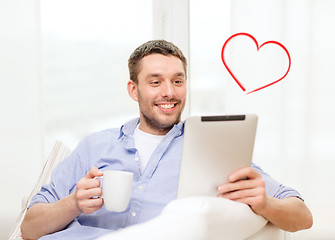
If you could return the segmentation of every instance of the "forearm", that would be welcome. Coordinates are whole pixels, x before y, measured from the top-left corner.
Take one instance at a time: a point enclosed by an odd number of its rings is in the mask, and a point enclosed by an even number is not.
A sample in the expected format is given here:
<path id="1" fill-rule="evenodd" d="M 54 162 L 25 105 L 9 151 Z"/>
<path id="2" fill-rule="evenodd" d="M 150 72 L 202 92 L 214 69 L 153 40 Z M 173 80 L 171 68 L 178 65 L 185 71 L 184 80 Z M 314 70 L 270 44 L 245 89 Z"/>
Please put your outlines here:
<path id="1" fill-rule="evenodd" d="M 63 229 L 80 214 L 80 212 L 76 205 L 74 198 L 74 194 L 70 194 L 70 195 L 54 203 L 38 203 L 34 205 L 28 210 L 24 219 L 21 225 L 21 229 L 22 235 L 24 239 L 36 239 L 40 237 Z"/>
<path id="2" fill-rule="evenodd" d="M 293 232 L 304 229 L 307 229 L 311 227 L 313 223 L 313 218 L 311 213 L 303 201 L 298 198 L 294 197 L 290 197 L 285 199 L 277 199 L 272 197 L 268 197 L 267 203 L 265 209 L 258 213 L 264 217 L 272 223 L 278 227 L 286 231 Z"/>

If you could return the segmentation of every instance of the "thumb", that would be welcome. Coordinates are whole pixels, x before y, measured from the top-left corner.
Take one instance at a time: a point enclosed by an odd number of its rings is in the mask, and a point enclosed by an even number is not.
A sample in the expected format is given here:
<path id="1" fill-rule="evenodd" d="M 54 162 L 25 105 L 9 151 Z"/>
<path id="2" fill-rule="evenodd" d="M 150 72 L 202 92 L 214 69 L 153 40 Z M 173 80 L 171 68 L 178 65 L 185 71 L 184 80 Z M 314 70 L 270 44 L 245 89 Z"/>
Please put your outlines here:
<path id="1" fill-rule="evenodd" d="M 90 169 L 91 170 L 87 172 L 86 177 L 90 179 L 92 179 L 96 177 L 102 176 L 103 174 L 97 167 L 93 167 Z"/>

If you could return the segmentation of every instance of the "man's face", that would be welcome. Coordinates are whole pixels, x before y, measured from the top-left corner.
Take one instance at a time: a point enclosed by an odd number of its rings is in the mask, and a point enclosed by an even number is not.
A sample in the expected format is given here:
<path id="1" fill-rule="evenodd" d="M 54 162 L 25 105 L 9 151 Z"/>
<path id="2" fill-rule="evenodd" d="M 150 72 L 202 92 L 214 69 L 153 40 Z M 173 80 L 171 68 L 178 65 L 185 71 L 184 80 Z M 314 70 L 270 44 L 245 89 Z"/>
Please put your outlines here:
<path id="1" fill-rule="evenodd" d="M 143 58 L 140 63 L 140 70 L 138 76 L 138 83 L 134 83 L 133 81 L 129 81 L 128 86 L 128 91 L 131 97 L 139 103 L 140 115 L 140 130 L 153 134 L 166 134 L 174 125 L 180 121 L 182 111 L 185 105 L 186 95 L 186 74 L 184 70 L 182 61 L 177 57 L 170 55 L 166 56 L 161 54 L 151 54 Z"/>

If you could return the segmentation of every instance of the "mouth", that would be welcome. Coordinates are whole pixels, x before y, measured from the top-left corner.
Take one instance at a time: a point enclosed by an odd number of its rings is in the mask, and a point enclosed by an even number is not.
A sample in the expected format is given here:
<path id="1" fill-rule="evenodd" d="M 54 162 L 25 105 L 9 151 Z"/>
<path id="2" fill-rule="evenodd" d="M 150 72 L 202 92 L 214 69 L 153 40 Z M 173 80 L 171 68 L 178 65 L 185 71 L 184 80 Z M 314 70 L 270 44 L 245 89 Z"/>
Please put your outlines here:
<path id="1" fill-rule="evenodd" d="M 161 111 L 166 112 L 170 112 L 174 111 L 175 107 L 178 104 L 176 103 L 165 103 L 161 104 L 156 104 L 156 105 Z"/>

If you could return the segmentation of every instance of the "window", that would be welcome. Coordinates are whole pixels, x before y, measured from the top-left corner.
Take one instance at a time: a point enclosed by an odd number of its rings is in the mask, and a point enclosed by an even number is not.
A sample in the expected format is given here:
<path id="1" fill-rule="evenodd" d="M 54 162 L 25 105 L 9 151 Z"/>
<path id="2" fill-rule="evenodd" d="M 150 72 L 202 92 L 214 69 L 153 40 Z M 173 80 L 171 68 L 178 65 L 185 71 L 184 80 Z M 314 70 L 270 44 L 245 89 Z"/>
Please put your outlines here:
<path id="1" fill-rule="evenodd" d="M 127 93 L 126 86 L 129 77 L 127 65 L 128 58 L 132 51 L 140 44 L 151 39 L 153 26 L 152 15 L 152 0 L 127 0 L 117 1 L 101 0 L 97 1 L 87 0 L 42 0 L 41 6 L 42 45 L 43 65 L 42 71 L 45 90 L 44 97 L 45 105 L 46 149 L 50 149 L 56 140 L 61 140 L 73 149 L 81 138 L 91 132 L 112 127 L 116 127 L 133 117 L 137 117 L 137 104 L 130 99 Z"/>
<path id="2" fill-rule="evenodd" d="M 335 21 L 334 13 L 335 1 L 308 1 L 256 0 L 252 1 L 212 0 L 206 1 L 190 0 L 190 95 L 191 115 L 200 114 L 219 114 L 256 113 L 259 117 L 253 160 L 280 182 L 298 189 L 301 193 L 314 215 L 314 225 L 311 230 L 298 232 L 292 235 L 292 239 L 309 239 L 334 238 L 335 234 L 333 225 L 329 222 L 334 211 L 333 200 L 335 196 L 332 172 L 335 166 L 334 131 L 335 111 L 331 103 L 335 101 L 332 91 L 335 83 L 332 79 L 335 33 L 328 24 Z M 238 87 L 221 62 L 221 50 L 224 43 L 232 34 L 246 32 L 252 34 L 260 44 L 270 40 L 274 40 L 283 43 L 291 54 L 292 64 L 290 72 L 284 80 L 266 89 L 247 95 Z"/>

